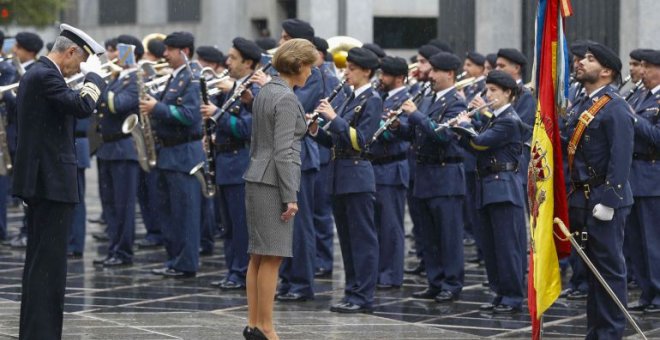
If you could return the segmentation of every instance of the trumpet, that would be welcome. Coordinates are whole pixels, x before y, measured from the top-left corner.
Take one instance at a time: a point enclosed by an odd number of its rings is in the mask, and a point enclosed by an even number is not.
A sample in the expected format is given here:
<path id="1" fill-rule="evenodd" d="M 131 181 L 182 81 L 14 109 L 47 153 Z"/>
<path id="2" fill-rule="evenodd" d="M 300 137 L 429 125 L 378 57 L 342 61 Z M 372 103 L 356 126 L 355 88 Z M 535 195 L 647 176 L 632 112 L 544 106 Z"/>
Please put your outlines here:
<path id="1" fill-rule="evenodd" d="M 3 86 L 0 86 L 0 96 L 1 96 L 6 92 L 10 91 L 14 91 L 18 88 L 19 84 L 19 82 L 16 82 L 11 84 Z"/>
<path id="2" fill-rule="evenodd" d="M 162 74 L 169 74 L 172 72 L 162 72 L 170 66 L 168 62 L 159 63 L 152 61 L 145 61 L 147 60 L 138 62 L 140 68 L 144 70 L 145 75 L 147 79 L 149 79 Z"/>
<path id="3" fill-rule="evenodd" d="M 457 75 L 456 77 L 456 81 L 459 81 L 466 77 L 468 75 L 467 71 L 463 71 L 463 72 Z"/>
<path id="4" fill-rule="evenodd" d="M 203 67 L 200 72 L 201 76 L 209 80 L 215 79 L 222 78 L 228 75 L 229 71 L 230 70 L 226 69 L 219 73 L 216 72 L 213 68 L 209 67 Z"/>
<path id="5" fill-rule="evenodd" d="M 480 77 L 472 77 L 464 79 L 456 83 L 455 86 L 456 90 L 461 90 L 485 79 L 487 77 L 483 76 L 478 76 Z"/>
<path id="6" fill-rule="evenodd" d="M 445 128 L 449 128 L 456 125 L 458 123 L 459 117 L 461 117 L 460 113 L 457 117 L 450 119 L 444 123 L 440 123 L 438 127 L 434 130 L 437 132 Z M 471 118 L 471 117 L 482 109 L 488 107 L 493 104 L 497 102 L 497 99 L 494 100 L 486 103 L 485 104 L 478 107 L 469 109 L 466 114 L 467 117 Z"/>

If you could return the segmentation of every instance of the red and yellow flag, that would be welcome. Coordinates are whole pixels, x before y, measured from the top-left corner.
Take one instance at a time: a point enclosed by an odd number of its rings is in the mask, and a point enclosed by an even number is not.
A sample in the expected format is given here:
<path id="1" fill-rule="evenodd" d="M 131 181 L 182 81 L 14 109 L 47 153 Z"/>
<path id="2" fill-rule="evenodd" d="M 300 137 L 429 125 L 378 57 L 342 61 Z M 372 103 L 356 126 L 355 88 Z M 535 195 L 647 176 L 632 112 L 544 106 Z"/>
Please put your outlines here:
<path id="1" fill-rule="evenodd" d="M 532 321 L 532 339 L 538 339 L 540 335 L 540 320 L 542 315 L 557 299 L 561 291 L 561 277 L 558 259 L 570 255 L 570 243 L 556 237 L 560 232 L 554 232 L 553 220 L 556 216 L 568 224 L 567 197 L 564 182 L 561 148 L 557 117 L 559 110 L 566 107 L 569 75 L 569 61 L 564 32 L 564 18 L 572 14 L 570 0 L 539 0 L 536 23 L 536 35 L 534 69 L 535 88 L 537 89 L 537 110 L 531 147 L 531 158 L 528 177 L 528 196 L 530 204 L 530 225 L 531 247 L 529 263 L 528 292 L 528 305 Z"/>

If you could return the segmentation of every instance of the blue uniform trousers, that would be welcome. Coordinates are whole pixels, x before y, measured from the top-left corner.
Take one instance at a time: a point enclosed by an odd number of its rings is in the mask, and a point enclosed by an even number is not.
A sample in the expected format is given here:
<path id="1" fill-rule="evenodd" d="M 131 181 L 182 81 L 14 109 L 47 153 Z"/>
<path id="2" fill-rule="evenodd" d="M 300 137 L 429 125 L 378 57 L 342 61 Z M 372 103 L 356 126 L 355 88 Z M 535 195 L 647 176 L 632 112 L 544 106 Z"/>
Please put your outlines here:
<path id="1" fill-rule="evenodd" d="M 466 185 L 466 189 L 465 204 L 463 205 L 464 217 L 464 228 L 465 236 L 475 238 L 474 233 L 475 228 L 474 226 L 478 221 L 475 214 L 477 210 L 476 203 L 476 171 L 465 171 Z"/>
<path id="2" fill-rule="evenodd" d="M 125 261 L 132 261 L 133 253 L 133 245 L 135 234 L 135 207 L 137 198 L 138 182 L 140 170 L 138 163 L 132 160 L 104 160 L 100 165 L 99 170 L 104 178 L 104 183 L 100 186 L 103 209 L 108 228 L 109 243 L 108 248 L 108 257 L 116 257 Z"/>
<path id="3" fill-rule="evenodd" d="M 85 189 L 85 168 L 78 168 L 77 172 L 78 194 L 80 198 L 80 202 L 75 205 L 73 218 L 73 222 L 70 227 L 69 232 L 69 238 L 68 251 L 71 252 L 83 253 L 85 243 L 86 221 Z"/>
<path id="4" fill-rule="evenodd" d="M 423 237 L 421 231 L 421 225 L 422 225 L 420 208 L 421 204 L 420 199 L 413 196 L 414 181 L 411 176 L 406 194 L 407 198 L 408 211 L 413 225 L 412 229 L 412 233 L 415 246 L 416 257 L 422 261 L 424 261 L 424 242 Z"/>
<path id="5" fill-rule="evenodd" d="M 167 170 L 159 169 L 157 186 L 159 197 L 159 211 L 162 216 L 162 232 L 168 259 L 166 263 L 167 267 L 180 271 L 191 273 L 197 272 L 199 267 L 200 221 L 200 190 L 199 182 L 193 177 L 185 173 Z"/>
<path id="6" fill-rule="evenodd" d="M 657 224 L 660 219 L 660 197 L 635 197 L 635 202 L 633 206 L 626 226 L 625 237 L 630 239 L 630 243 L 635 245 L 632 249 L 631 258 L 632 264 L 642 292 L 640 299 L 640 304 L 651 304 L 660 305 L 660 250 L 657 245 L 660 245 L 660 229 Z"/>
<path id="7" fill-rule="evenodd" d="M 225 279 L 245 286 L 245 278 L 247 271 L 249 257 L 247 252 L 248 242 L 248 238 L 245 203 L 245 183 L 232 185 L 218 185 L 217 195 L 222 224 L 225 229 L 224 249 L 226 265 L 228 269 L 228 273 Z"/>
<path id="8" fill-rule="evenodd" d="M 147 172 L 140 170 L 137 197 L 143 222 L 147 232 L 145 239 L 159 243 L 163 243 L 163 236 L 161 230 L 161 222 L 159 218 L 160 215 L 158 209 L 158 193 L 157 189 L 158 169 L 154 168 Z"/>
<path id="9" fill-rule="evenodd" d="M 201 231 L 200 230 L 201 238 L 200 246 L 202 251 L 209 252 L 213 252 L 215 239 L 214 237 L 217 226 L 214 202 L 214 198 L 208 198 L 201 196 L 201 219 L 200 223 Z"/>
<path id="10" fill-rule="evenodd" d="M 5 240 L 7 237 L 7 205 L 9 190 L 10 180 L 9 176 L 0 176 L 0 240 Z"/>
<path id="11" fill-rule="evenodd" d="M 589 288 L 588 282 L 587 275 L 588 268 L 584 262 L 573 248 L 569 257 L 569 263 L 572 269 L 572 275 L 569 281 L 569 287 L 574 290 L 578 290 L 584 292 L 588 292 Z"/>
<path id="12" fill-rule="evenodd" d="M 524 297 L 524 272 L 521 266 L 522 258 L 526 256 L 526 252 L 522 246 L 525 242 L 520 240 L 521 234 L 520 230 L 525 228 L 523 208 L 506 202 L 489 204 L 480 210 L 482 226 L 481 240 L 486 269 L 491 289 L 497 294 L 493 303 L 507 305 L 516 308 L 520 308 Z"/>
<path id="13" fill-rule="evenodd" d="M 331 196 L 328 192 L 327 187 L 327 183 L 329 168 L 327 164 L 321 165 L 320 170 L 315 178 L 314 191 L 314 223 L 316 235 L 316 258 L 315 267 L 321 269 L 333 271 L 333 262 L 334 246 L 333 242 L 334 234 L 334 223 L 332 213 L 332 203 Z"/>
<path id="14" fill-rule="evenodd" d="M 378 241 L 374 221 L 374 193 L 350 193 L 350 194 L 333 195 L 333 211 L 341 250 L 345 273 L 345 294 L 343 301 L 369 308 L 372 307 L 378 272 Z"/>
<path id="15" fill-rule="evenodd" d="M 375 224 L 378 235 L 379 254 L 378 269 L 378 278 L 377 282 L 381 284 L 399 286 L 403 285 L 403 272 L 405 252 L 405 243 L 404 218 L 406 190 L 405 186 L 401 185 L 396 186 L 388 185 L 377 185 L 376 199 L 375 204 Z"/>
<path id="16" fill-rule="evenodd" d="M 73 222 L 73 212 L 75 204 L 58 202 L 40 199 L 35 199 L 28 202 L 27 214 L 28 240 L 22 283 L 22 288 L 20 322 L 20 339 L 41 339 L 48 340 L 61 338 L 65 288 L 67 269 L 67 256 L 68 232 Z"/>
<path id="17" fill-rule="evenodd" d="M 430 289 L 437 291 L 446 290 L 458 295 L 462 289 L 464 281 L 463 241 L 463 210 L 464 198 L 460 196 L 440 196 L 420 200 L 420 208 L 422 225 L 421 230 L 425 244 L 424 259 L 428 281 Z"/>
<path id="18" fill-rule="evenodd" d="M 294 220 L 293 237 L 293 257 L 284 259 L 280 268 L 280 275 L 281 281 L 279 289 L 279 293 L 296 293 L 311 298 L 314 296 L 314 279 L 316 248 L 316 239 L 313 216 L 314 188 L 315 182 L 317 175 L 317 171 L 313 169 L 302 172 L 300 184 L 300 189 L 297 195 L 298 199 L 298 211 L 295 216 Z"/>
<path id="19" fill-rule="evenodd" d="M 616 209 L 612 221 L 601 221 L 593 217 L 591 209 L 583 209 L 571 207 L 569 215 L 571 227 L 587 226 L 588 239 L 585 251 L 589 258 L 623 304 L 627 305 L 627 285 L 625 261 L 623 255 L 623 249 L 624 227 L 627 217 L 630 212 L 630 207 Z M 589 273 L 588 277 L 589 289 L 587 300 L 587 332 L 586 339 L 619 339 L 623 337 L 626 321 L 625 317 L 612 299 L 593 274 Z"/>

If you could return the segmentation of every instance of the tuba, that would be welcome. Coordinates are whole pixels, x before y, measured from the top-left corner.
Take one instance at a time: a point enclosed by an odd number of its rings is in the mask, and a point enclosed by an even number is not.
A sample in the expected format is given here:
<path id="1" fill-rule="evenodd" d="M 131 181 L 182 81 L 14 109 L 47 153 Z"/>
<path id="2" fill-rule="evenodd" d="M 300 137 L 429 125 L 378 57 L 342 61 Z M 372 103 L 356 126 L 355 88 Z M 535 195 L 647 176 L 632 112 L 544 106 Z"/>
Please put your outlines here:
<path id="1" fill-rule="evenodd" d="M 328 45 L 328 52 L 332 54 L 334 63 L 337 68 L 342 69 L 346 68 L 346 60 L 348 55 L 348 51 L 352 48 L 356 47 L 360 47 L 364 44 L 358 40 L 354 38 L 346 36 L 335 36 L 327 39 Z"/>
<path id="2" fill-rule="evenodd" d="M 145 51 L 148 51 L 148 45 L 150 41 L 154 39 L 162 41 L 166 39 L 166 35 L 162 33 L 150 33 L 143 38 L 142 43 L 143 47 Z"/>

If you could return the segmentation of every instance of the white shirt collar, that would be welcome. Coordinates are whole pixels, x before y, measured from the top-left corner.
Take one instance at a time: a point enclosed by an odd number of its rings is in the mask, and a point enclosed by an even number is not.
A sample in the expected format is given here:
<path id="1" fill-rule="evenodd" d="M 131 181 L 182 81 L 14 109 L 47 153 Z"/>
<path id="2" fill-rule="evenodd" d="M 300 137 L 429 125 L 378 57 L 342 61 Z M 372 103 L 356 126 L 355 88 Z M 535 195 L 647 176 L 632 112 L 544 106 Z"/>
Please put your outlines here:
<path id="1" fill-rule="evenodd" d="M 516 82 L 518 85 L 522 84 L 522 79 L 517 79 Z"/>
<path id="2" fill-rule="evenodd" d="M 659 91 L 660 91 L 660 84 L 658 85 L 651 90 L 651 91 L 654 95 Z"/>
<path id="3" fill-rule="evenodd" d="M 401 86 L 401 87 L 388 91 L 388 97 L 391 97 L 398 93 L 406 88 L 405 86 Z"/>
<path id="4" fill-rule="evenodd" d="M 355 96 L 356 98 L 366 91 L 372 87 L 372 84 L 369 82 L 354 91 Z"/>
<path id="5" fill-rule="evenodd" d="M 589 98 L 593 98 L 595 94 L 599 93 L 602 89 L 609 85 L 610 84 L 603 86 L 597 89 L 590 94 L 589 93 Z"/>
<path id="6" fill-rule="evenodd" d="M 505 105 L 494 111 L 493 114 L 496 118 L 498 116 L 512 105 L 509 103 Z"/>
<path id="7" fill-rule="evenodd" d="M 50 58 L 51 57 L 46 56 L 46 58 L 48 58 L 56 67 L 62 76 L 62 72 L 60 68 L 57 63 Z"/>
<path id="8" fill-rule="evenodd" d="M 21 66 L 25 69 L 30 65 L 34 63 L 37 60 L 33 59 L 30 59 L 32 60 L 29 60 L 21 64 Z"/>
<path id="9" fill-rule="evenodd" d="M 436 93 L 434 101 L 436 101 L 441 98 L 447 93 L 453 89 L 454 89 L 454 86 L 452 86 L 448 88 Z"/>
<path id="10" fill-rule="evenodd" d="M 175 70 L 172 73 L 172 78 L 176 78 L 181 71 L 182 70 L 186 67 L 185 63 L 184 63 Z"/>

